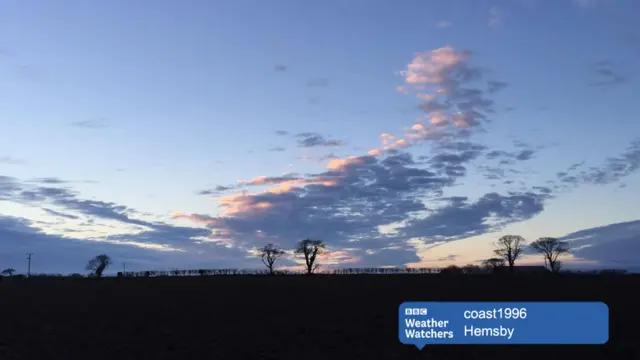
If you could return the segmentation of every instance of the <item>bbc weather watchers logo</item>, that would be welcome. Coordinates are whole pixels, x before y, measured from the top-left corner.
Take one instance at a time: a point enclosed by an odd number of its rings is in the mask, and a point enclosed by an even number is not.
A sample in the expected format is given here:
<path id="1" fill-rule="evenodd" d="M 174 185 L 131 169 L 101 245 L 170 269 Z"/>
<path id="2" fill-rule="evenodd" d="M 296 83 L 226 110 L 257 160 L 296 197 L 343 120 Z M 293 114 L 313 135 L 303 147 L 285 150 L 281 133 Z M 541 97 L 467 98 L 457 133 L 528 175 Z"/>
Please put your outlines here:
<path id="1" fill-rule="evenodd" d="M 446 344 L 606 344 L 609 338 L 609 307 L 603 302 L 421 302 L 409 301 L 401 304 L 398 310 L 398 336 L 401 343 L 414 345 L 420 349 L 427 345 Z"/>
<path id="2" fill-rule="evenodd" d="M 427 314 L 427 308 L 405 308 L 404 314 L 406 315 L 404 316 L 426 316 Z"/>

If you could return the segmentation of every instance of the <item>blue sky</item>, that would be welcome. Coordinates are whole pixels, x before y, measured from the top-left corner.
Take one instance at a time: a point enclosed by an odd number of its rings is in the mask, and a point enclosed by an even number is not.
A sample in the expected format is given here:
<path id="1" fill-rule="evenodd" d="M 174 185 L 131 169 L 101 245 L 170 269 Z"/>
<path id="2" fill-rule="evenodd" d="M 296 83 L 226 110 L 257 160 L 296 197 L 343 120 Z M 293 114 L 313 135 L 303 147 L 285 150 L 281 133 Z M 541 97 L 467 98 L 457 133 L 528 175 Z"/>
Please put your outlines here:
<path id="1" fill-rule="evenodd" d="M 415 1 L 339 0 L 317 2 L 228 0 L 179 2 L 69 1 L 54 3 L 4 1 L 0 12 L 0 267 L 24 268 L 24 252 L 37 252 L 38 272 L 80 272 L 89 257 L 103 251 L 132 269 L 179 267 L 253 267 L 261 264 L 249 251 L 270 241 L 287 249 L 306 236 L 323 239 L 331 249 L 324 266 L 437 266 L 472 263 L 491 256 L 492 243 L 502 234 L 517 233 L 531 241 L 542 236 L 562 237 L 574 232 L 612 224 L 630 229 L 616 245 L 595 235 L 575 242 L 576 252 L 564 261 L 573 265 L 633 267 L 638 259 L 629 258 L 617 263 L 612 253 L 623 252 L 640 237 L 635 225 L 639 212 L 640 125 L 634 103 L 638 96 L 636 80 L 640 55 L 640 35 L 633 21 L 640 3 L 620 0 Z M 295 266 L 295 258 L 286 258 L 281 265 Z M 230 187 L 222 193 L 212 193 L 216 186 Z"/>

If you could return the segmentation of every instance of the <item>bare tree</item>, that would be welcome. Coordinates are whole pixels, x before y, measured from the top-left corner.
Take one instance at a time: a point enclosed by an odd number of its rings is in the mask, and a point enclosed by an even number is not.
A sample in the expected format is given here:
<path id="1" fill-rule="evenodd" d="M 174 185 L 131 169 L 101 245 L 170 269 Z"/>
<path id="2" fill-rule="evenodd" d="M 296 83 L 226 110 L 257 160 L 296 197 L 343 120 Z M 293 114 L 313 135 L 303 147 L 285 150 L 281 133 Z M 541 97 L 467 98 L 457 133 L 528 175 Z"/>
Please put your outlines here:
<path id="1" fill-rule="evenodd" d="M 515 262 L 522 252 L 523 248 L 525 244 L 525 239 L 518 235 L 505 235 L 500 238 L 496 244 L 496 248 L 493 252 L 501 258 L 505 259 L 508 264 L 510 273 L 513 273 L 514 269 Z"/>
<path id="2" fill-rule="evenodd" d="M 0 273 L 0 274 L 4 275 L 13 276 L 13 274 L 15 271 L 16 270 L 12 268 L 8 268 L 4 270 Z"/>
<path id="3" fill-rule="evenodd" d="M 532 249 L 543 255 L 545 261 L 545 265 L 549 267 L 552 272 L 558 272 L 561 266 L 561 262 L 557 260 L 560 255 L 569 253 L 570 251 L 569 247 L 567 242 L 558 240 L 557 238 L 547 237 L 542 237 L 535 241 L 530 245 Z"/>
<path id="4" fill-rule="evenodd" d="M 308 275 L 311 275 L 319 266 L 316 262 L 317 255 L 323 253 L 326 247 L 322 240 L 316 240 L 306 239 L 301 241 L 300 241 L 295 251 L 296 254 L 302 254 L 305 259 L 305 264 L 306 270 Z"/>
<path id="5" fill-rule="evenodd" d="M 112 262 L 110 257 L 104 254 L 97 256 L 89 261 L 86 266 L 86 270 L 91 271 L 94 276 L 100 278 L 105 269 L 109 266 Z"/>
<path id="6" fill-rule="evenodd" d="M 270 275 L 274 275 L 274 264 L 276 260 L 286 253 L 285 251 L 272 244 L 268 244 L 260 249 L 260 254 L 262 262 L 267 266 Z"/>

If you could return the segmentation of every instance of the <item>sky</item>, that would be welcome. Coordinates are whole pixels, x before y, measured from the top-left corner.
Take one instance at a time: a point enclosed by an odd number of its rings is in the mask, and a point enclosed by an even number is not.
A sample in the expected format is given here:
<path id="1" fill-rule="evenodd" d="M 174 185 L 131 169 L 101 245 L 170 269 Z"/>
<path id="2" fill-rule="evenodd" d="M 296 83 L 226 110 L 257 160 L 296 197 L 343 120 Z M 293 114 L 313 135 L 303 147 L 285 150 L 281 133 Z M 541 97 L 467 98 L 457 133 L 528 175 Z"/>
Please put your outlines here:
<path id="1" fill-rule="evenodd" d="M 634 103 L 639 96 L 640 32 L 636 25 L 640 2 L 617 0 L 402 1 L 362 0 L 297 1 L 293 0 L 141 1 L 86 1 L 42 2 L 0 0 L 0 267 L 26 271 L 26 253 L 33 253 L 32 271 L 44 273 L 83 272 L 88 259 L 105 252 L 114 260 L 113 272 L 124 262 L 128 270 L 184 268 L 261 268 L 255 249 L 272 243 L 288 251 L 304 238 L 323 239 L 328 249 L 320 261 L 323 268 L 397 266 L 424 267 L 476 264 L 492 256 L 495 241 L 502 235 L 517 234 L 531 242 L 543 236 L 565 239 L 574 250 L 562 260 L 567 267 L 640 268 L 640 214 L 640 124 Z M 289 253 L 276 264 L 295 269 L 302 260 Z M 520 263 L 539 264 L 542 257 L 528 251 Z"/>

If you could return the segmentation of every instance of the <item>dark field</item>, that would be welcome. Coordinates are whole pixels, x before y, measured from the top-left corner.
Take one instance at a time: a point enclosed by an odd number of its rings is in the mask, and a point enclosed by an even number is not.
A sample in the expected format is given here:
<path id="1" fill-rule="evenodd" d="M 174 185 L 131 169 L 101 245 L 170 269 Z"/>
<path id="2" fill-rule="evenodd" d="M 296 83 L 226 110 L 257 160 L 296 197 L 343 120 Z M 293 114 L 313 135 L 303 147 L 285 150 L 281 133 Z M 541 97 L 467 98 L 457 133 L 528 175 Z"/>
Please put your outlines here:
<path id="1" fill-rule="evenodd" d="M 206 359 L 350 359 L 536 359 L 540 360 L 596 358 L 603 359 L 640 359 L 638 299 L 640 277 L 632 276 L 511 277 L 420 275 L 357 275 L 353 276 L 239 276 L 77 279 L 34 278 L 22 280 L 4 278 L 0 285 L 0 359 L 35 359 L 39 360 L 68 359 L 178 359 L 183 360 Z M 399 303 L 406 301 L 444 301 L 448 300 L 545 301 L 604 301 L 609 305 L 611 322 L 610 341 L 607 345 L 575 346 L 428 346 L 421 351 L 413 346 L 401 344 L 398 339 L 397 314 Z"/>

